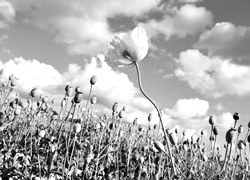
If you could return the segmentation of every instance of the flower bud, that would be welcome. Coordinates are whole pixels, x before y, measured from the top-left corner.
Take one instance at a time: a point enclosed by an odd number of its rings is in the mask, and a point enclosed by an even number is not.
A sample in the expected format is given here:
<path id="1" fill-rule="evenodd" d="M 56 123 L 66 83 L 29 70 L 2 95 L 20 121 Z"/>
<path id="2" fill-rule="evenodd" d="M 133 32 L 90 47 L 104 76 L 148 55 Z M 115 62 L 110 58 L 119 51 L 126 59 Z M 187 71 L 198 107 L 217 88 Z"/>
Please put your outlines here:
<path id="1" fill-rule="evenodd" d="M 97 82 L 97 76 L 93 75 L 90 80 L 90 84 L 93 85 Z"/>
<path id="2" fill-rule="evenodd" d="M 248 141 L 249 144 L 250 142 L 250 134 L 249 134 L 247 139 Z"/>
<path id="3" fill-rule="evenodd" d="M 13 74 L 9 76 L 9 77 L 10 82 L 13 78 L 14 80 L 15 75 L 14 77 L 14 74 Z"/>
<path id="4" fill-rule="evenodd" d="M 133 125 L 137 125 L 137 122 L 138 118 L 135 118 L 133 122 Z"/>
<path id="5" fill-rule="evenodd" d="M 126 109 L 126 106 L 123 106 L 123 109 L 121 110 L 126 111 L 127 107 Z"/>
<path id="6" fill-rule="evenodd" d="M 156 129 L 157 128 L 157 124 L 154 124 L 153 128 Z"/>
<path id="7" fill-rule="evenodd" d="M 210 116 L 209 119 L 209 123 L 212 127 L 214 125 L 216 121 L 214 116 Z"/>
<path id="8" fill-rule="evenodd" d="M 150 123 L 152 120 L 152 116 L 151 112 L 148 116 L 148 122 Z"/>
<path id="9" fill-rule="evenodd" d="M 61 108 L 65 108 L 66 104 L 66 99 L 64 97 L 63 100 L 61 102 Z"/>
<path id="10" fill-rule="evenodd" d="M 11 81 L 11 85 L 12 87 L 16 86 L 18 82 L 18 78 L 14 77 Z"/>
<path id="11" fill-rule="evenodd" d="M 114 113 L 117 111 L 118 107 L 118 104 L 119 103 L 115 102 L 112 107 L 113 114 Z"/>
<path id="12" fill-rule="evenodd" d="M 178 134 L 178 130 L 179 129 L 175 128 L 175 133 Z"/>
<path id="13" fill-rule="evenodd" d="M 96 104 L 97 100 L 97 98 L 94 94 L 91 99 L 91 104 Z"/>
<path id="14" fill-rule="evenodd" d="M 243 140 L 240 140 L 238 143 L 238 149 L 242 150 L 242 148 L 243 150 L 245 145 Z"/>
<path id="15" fill-rule="evenodd" d="M 118 115 L 120 117 L 118 118 L 123 118 L 124 116 L 124 110 L 121 110 Z"/>
<path id="16" fill-rule="evenodd" d="M 205 135 L 204 134 L 204 131 L 202 129 L 201 131 L 201 136 Z"/>
<path id="17" fill-rule="evenodd" d="M 239 134 L 243 132 L 243 125 L 240 125 L 238 128 L 238 132 Z"/>
<path id="18" fill-rule="evenodd" d="M 218 134 L 218 127 L 216 125 L 213 129 L 213 132 L 216 137 Z"/>
<path id="19" fill-rule="evenodd" d="M 235 130 L 232 128 L 228 130 L 226 134 L 226 140 L 228 144 L 232 143 L 232 142 L 234 139 L 235 134 Z"/>
<path id="20" fill-rule="evenodd" d="M 78 92 L 80 92 L 80 86 L 76 86 L 75 90 L 76 94 Z"/>
<path id="21" fill-rule="evenodd" d="M 178 141 L 178 139 L 176 135 L 176 133 L 170 133 L 169 135 L 169 139 L 172 145 L 176 146 Z"/>
<path id="22" fill-rule="evenodd" d="M 38 95 L 37 90 L 37 88 L 33 88 L 30 93 L 30 96 L 34 98 L 35 97 Z"/>
<path id="23" fill-rule="evenodd" d="M 68 97 L 72 97 L 74 92 L 73 88 L 71 86 L 67 85 L 65 89 L 66 91 L 66 96 Z"/>
<path id="24" fill-rule="evenodd" d="M 73 102 L 77 104 L 80 103 L 83 97 L 83 93 L 81 92 L 77 92 L 75 95 L 73 101 L 75 101 Z"/>
<path id="25" fill-rule="evenodd" d="M 45 103 L 47 103 L 48 99 L 48 98 L 45 94 L 42 98 L 42 102 Z"/>
<path id="26" fill-rule="evenodd" d="M 235 114 L 234 112 L 233 118 L 235 121 L 239 120 L 240 115 L 236 112 Z"/>

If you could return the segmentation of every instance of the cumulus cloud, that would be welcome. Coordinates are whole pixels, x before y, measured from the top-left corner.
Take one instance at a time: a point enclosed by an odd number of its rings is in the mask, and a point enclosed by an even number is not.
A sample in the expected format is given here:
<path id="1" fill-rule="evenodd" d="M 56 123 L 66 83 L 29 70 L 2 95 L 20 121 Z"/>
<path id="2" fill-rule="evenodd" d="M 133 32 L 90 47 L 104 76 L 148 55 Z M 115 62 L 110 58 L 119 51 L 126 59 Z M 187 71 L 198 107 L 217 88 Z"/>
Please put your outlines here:
<path id="1" fill-rule="evenodd" d="M 192 4 L 186 4 L 182 6 L 179 9 L 174 7 L 171 10 L 171 14 L 167 14 L 160 20 L 159 21 L 155 20 L 150 20 L 146 23 L 142 25 L 147 29 L 149 36 L 154 36 L 160 34 L 158 33 L 164 34 L 167 40 L 170 36 L 175 35 L 181 37 L 185 37 L 188 35 L 193 35 L 199 33 L 203 31 L 208 27 L 212 25 L 213 21 L 213 16 L 211 12 L 207 10 L 203 7 L 198 7 Z"/>
<path id="2" fill-rule="evenodd" d="M 220 97 L 227 94 L 236 95 L 242 96 L 250 93 L 250 88 L 248 85 L 250 81 L 250 68 L 245 66 L 235 64 L 229 59 L 225 59 L 217 57 L 209 57 L 203 54 L 198 50 L 187 50 L 179 54 L 179 58 L 175 60 L 177 67 L 175 71 L 175 75 L 180 79 L 186 82 L 194 89 L 198 91 L 203 94 L 214 97 Z"/>
<path id="3" fill-rule="evenodd" d="M 221 56 L 224 58 L 232 58 L 236 63 L 241 64 L 245 64 L 250 65 L 250 27 L 242 26 L 236 26 L 233 24 L 229 22 L 223 22 L 221 23 L 216 23 L 214 27 L 210 30 L 208 30 L 201 34 L 201 35 L 198 42 L 194 45 L 195 48 L 208 50 L 209 54 L 209 56 Z"/>
<path id="4" fill-rule="evenodd" d="M 193 99 L 179 99 L 171 110 L 170 113 L 172 116 L 172 117 L 176 117 L 182 119 L 188 119 L 198 117 L 200 117 L 205 116 L 209 108 L 209 104 L 207 101 L 198 99 L 199 98 L 195 98 Z"/>
<path id="5" fill-rule="evenodd" d="M 6 28 L 10 25 L 9 24 L 14 22 L 15 14 L 16 14 L 15 10 L 12 5 L 8 2 L 4 0 L 3 0 L 1 1 L 0 2 L 0 28 Z"/>
<path id="6" fill-rule="evenodd" d="M 59 85 L 63 82 L 63 76 L 54 68 L 50 65 L 42 63 L 36 60 L 25 60 L 24 58 L 20 57 L 19 58 L 15 58 L 12 60 L 10 60 L 5 63 L 0 63 L 2 68 L 4 69 L 4 80 L 7 81 L 9 76 L 12 74 L 19 79 L 17 87 L 18 91 L 27 92 L 25 93 L 30 92 L 30 91 L 33 87 L 37 87 L 43 91 L 47 91 L 50 87 L 52 90 L 54 86 L 55 87 Z"/>
<path id="7" fill-rule="evenodd" d="M 132 0 L 124 1 L 120 0 L 100 1 L 96 0 L 90 1 L 83 1 L 79 0 L 73 1 L 52 1 L 48 0 L 40 1 L 27 0 L 21 2 L 17 1 L 13 1 L 14 6 L 20 13 L 24 14 L 29 18 L 24 21 L 33 24 L 45 30 L 47 30 L 55 34 L 55 41 L 59 43 L 63 43 L 67 45 L 68 54 L 94 54 L 102 52 L 106 49 L 106 44 L 111 40 L 114 35 L 109 26 L 108 19 L 120 14 L 126 14 L 126 16 L 138 16 L 149 11 L 153 8 L 157 7 L 159 0 L 145 0 L 141 6 L 141 0 Z"/>

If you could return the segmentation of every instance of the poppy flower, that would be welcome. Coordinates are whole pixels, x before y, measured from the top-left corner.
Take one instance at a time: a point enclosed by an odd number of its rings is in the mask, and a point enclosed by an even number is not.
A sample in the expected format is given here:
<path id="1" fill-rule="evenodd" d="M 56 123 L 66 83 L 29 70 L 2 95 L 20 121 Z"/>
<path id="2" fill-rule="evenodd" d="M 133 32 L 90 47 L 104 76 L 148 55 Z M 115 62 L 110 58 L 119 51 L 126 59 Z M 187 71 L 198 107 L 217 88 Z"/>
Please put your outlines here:
<path id="1" fill-rule="evenodd" d="M 108 52 L 106 56 L 106 61 L 110 66 L 115 67 L 133 67 L 135 63 L 135 62 L 139 62 L 141 60 L 147 55 L 148 49 L 148 38 L 147 38 L 145 29 L 141 27 L 136 27 L 135 29 L 128 33 L 127 34 L 123 33 L 116 35 L 108 45 Z"/>

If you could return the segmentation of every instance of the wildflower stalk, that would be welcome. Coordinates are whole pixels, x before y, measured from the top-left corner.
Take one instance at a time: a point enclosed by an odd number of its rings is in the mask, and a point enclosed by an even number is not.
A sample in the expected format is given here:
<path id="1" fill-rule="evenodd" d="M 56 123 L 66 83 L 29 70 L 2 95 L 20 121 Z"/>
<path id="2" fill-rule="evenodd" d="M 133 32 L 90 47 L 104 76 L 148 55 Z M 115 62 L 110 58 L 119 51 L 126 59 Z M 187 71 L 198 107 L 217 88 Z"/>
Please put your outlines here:
<path id="1" fill-rule="evenodd" d="M 88 104 L 89 103 L 92 90 L 92 86 L 94 85 L 91 84 L 89 93 L 87 101 L 85 108 L 85 115 L 86 115 Z"/>
<path id="2" fill-rule="evenodd" d="M 174 164 L 172 155 L 168 139 L 165 131 L 164 128 L 161 116 L 161 114 L 158 108 L 154 102 L 150 99 L 144 91 L 141 84 L 141 79 L 140 70 L 137 62 L 135 60 L 135 65 L 137 72 L 138 77 L 138 81 L 139 87 L 142 93 L 151 103 L 153 105 L 157 111 L 160 121 L 162 128 L 162 132 L 163 130 L 164 137 L 166 141 L 168 150 L 170 157 L 171 163 L 173 167 L 174 173 L 175 176 L 176 174 L 175 166 Z"/>

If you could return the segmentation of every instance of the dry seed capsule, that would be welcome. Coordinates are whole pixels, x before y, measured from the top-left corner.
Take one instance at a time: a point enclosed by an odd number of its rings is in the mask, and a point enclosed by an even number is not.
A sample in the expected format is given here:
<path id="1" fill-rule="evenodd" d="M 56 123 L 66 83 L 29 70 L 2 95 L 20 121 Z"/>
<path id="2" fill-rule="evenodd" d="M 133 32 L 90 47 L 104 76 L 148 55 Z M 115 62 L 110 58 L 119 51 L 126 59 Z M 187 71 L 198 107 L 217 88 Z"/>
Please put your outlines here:
<path id="1" fill-rule="evenodd" d="M 242 150 L 243 148 L 244 150 L 244 145 L 245 147 L 244 142 L 245 141 L 241 140 L 238 142 L 238 149 Z"/>
<path id="2" fill-rule="evenodd" d="M 150 123 L 152 120 L 152 116 L 151 112 L 148 116 L 148 122 Z"/>
<path id="3" fill-rule="evenodd" d="M 247 139 L 248 141 L 249 144 L 250 142 L 250 134 L 249 134 Z"/>
<path id="4" fill-rule="evenodd" d="M 226 134 L 226 140 L 228 144 L 232 143 L 232 142 L 234 139 L 235 134 L 235 130 L 232 128 L 228 130 Z"/>
<path id="5" fill-rule="evenodd" d="M 175 128 L 175 133 L 178 134 L 178 130 L 179 129 Z"/>
<path id="6" fill-rule="evenodd" d="M 80 86 L 76 86 L 75 90 L 76 94 L 78 92 L 80 92 Z"/>
<path id="7" fill-rule="evenodd" d="M 14 77 L 14 74 L 13 74 L 9 76 L 9 77 L 10 82 L 13 78 L 14 80 L 15 75 Z"/>
<path id="8" fill-rule="evenodd" d="M 90 84 L 93 85 L 97 82 L 97 76 L 93 75 L 90 80 Z"/>
<path id="9" fill-rule="evenodd" d="M 213 132 L 216 137 L 218 134 L 218 127 L 216 125 L 213 129 Z"/>
<path id="10" fill-rule="evenodd" d="M 239 120 L 240 116 L 237 112 L 235 114 L 234 112 L 233 118 L 235 121 Z"/>
<path id="11" fill-rule="evenodd" d="M 121 110 L 118 115 L 120 117 L 118 118 L 123 118 L 124 116 L 124 110 Z"/>
<path id="12" fill-rule="evenodd" d="M 33 88 L 30 93 L 30 96 L 34 98 L 35 97 L 38 95 L 37 90 L 37 88 Z"/>
<path id="13" fill-rule="evenodd" d="M 114 113 L 117 111 L 118 107 L 118 104 L 119 103 L 115 102 L 112 107 L 113 114 Z"/>
<path id="14" fill-rule="evenodd" d="M 72 97 L 74 92 L 74 91 L 73 87 L 72 87 L 68 85 L 67 85 L 65 89 L 66 91 L 66 96 L 68 97 Z"/>
<path id="15" fill-rule="evenodd" d="M 137 122 L 138 118 L 135 118 L 133 122 L 133 125 L 137 125 Z"/>
<path id="16" fill-rule="evenodd" d="M 17 85 L 18 83 L 18 78 L 14 77 L 11 81 L 11 86 L 13 87 Z"/>
<path id="17" fill-rule="evenodd" d="M 172 145 L 176 146 L 178 141 L 178 139 L 176 135 L 176 133 L 172 133 L 170 134 L 169 135 L 169 139 Z"/>
<path id="18" fill-rule="evenodd" d="M 73 102 L 77 104 L 80 103 L 83 97 L 83 93 L 81 92 L 77 92 L 79 93 L 76 93 L 73 100 L 75 101 Z"/>
<path id="19" fill-rule="evenodd" d="M 216 121 L 214 116 L 210 116 L 209 119 L 209 123 L 211 126 L 215 126 L 214 125 Z"/>
<path id="20" fill-rule="evenodd" d="M 249 129 L 250 127 L 250 122 L 249 120 L 248 127 Z"/>
<path id="21" fill-rule="evenodd" d="M 243 125 L 240 125 L 238 128 L 238 132 L 239 134 L 243 132 Z"/>
<path id="22" fill-rule="evenodd" d="M 97 98 L 94 94 L 91 99 L 91 104 L 96 104 L 97 102 Z"/>

